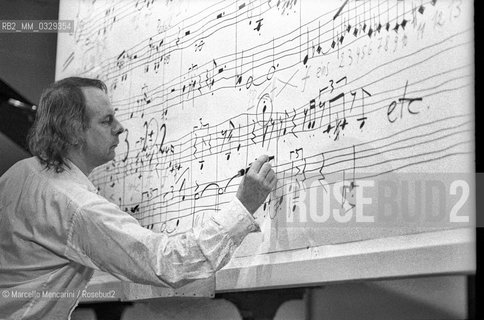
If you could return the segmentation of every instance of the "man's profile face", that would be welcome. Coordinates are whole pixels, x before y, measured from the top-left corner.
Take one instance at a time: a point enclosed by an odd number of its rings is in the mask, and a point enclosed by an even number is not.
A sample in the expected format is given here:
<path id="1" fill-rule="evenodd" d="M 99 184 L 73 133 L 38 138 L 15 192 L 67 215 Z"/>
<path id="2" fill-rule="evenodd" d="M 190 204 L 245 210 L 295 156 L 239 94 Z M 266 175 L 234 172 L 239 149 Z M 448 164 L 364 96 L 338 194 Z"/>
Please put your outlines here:
<path id="1" fill-rule="evenodd" d="M 92 167 L 96 167 L 114 159 L 115 155 L 115 149 L 119 142 L 119 135 L 124 129 L 115 117 L 114 112 L 108 97 L 102 90 L 94 87 L 86 87 L 81 89 L 84 93 L 86 104 L 86 110 L 89 120 L 89 126 L 84 132 L 84 137 L 85 143 L 81 150 L 85 159 Z"/>

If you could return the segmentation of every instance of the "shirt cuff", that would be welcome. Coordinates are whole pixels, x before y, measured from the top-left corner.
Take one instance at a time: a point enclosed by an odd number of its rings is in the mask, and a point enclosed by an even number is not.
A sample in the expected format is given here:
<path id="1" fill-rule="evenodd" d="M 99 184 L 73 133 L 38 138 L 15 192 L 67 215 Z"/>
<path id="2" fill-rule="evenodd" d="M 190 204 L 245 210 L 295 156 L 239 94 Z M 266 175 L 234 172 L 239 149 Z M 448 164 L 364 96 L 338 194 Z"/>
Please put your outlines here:
<path id="1" fill-rule="evenodd" d="M 226 210 L 220 211 L 213 215 L 212 214 L 212 219 L 218 224 L 222 226 L 227 232 L 230 237 L 234 242 L 238 246 L 242 241 L 248 233 L 255 232 L 260 232 L 261 230 L 259 225 L 254 218 L 240 201 L 235 196 L 228 206 Z"/>
<path id="2" fill-rule="evenodd" d="M 250 222 L 251 223 L 250 232 L 260 232 L 261 230 L 259 224 L 255 219 L 254 217 L 246 208 L 240 201 L 237 197 L 234 197 L 233 201 L 235 204 L 235 205 L 239 206 L 240 210 L 246 215 Z"/>

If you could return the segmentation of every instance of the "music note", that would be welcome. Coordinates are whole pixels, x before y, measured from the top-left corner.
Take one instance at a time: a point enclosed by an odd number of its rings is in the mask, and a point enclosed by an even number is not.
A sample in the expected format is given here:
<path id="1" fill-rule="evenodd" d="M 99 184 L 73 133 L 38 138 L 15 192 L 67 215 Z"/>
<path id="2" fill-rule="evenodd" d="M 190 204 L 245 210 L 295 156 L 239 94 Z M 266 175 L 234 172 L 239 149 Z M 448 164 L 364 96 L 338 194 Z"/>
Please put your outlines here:
<path id="1" fill-rule="evenodd" d="M 306 54 L 302 62 L 303 62 L 303 66 L 304 64 L 307 68 L 307 65 L 306 65 L 309 59 L 309 42 L 310 44 L 309 37 L 309 29 L 307 29 L 306 34 L 307 38 L 306 43 Z"/>
<path id="2" fill-rule="evenodd" d="M 236 87 L 242 84 L 243 74 L 243 66 L 244 52 L 243 49 L 240 55 L 240 63 L 239 65 L 237 55 L 235 62 L 236 62 L 235 73 L 235 87 Z M 240 68 L 237 67 L 240 66 Z M 238 89 L 241 90 L 241 88 Z"/>
<path id="3" fill-rule="evenodd" d="M 304 114 L 303 126 L 303 130 L 308 129 L 306 130 L 310 130 L 315 127 L 316 117 L 316 103 L 315 99 L 311 99 L 309 103 L 309 108 L 305 108 L 303 112 Z M 307 127 L 306 125 L 307 122 Z"/>
<path id="4" fill-rule="evenodd" d="M 342 193 L 343 204 L 346 203 L 351 207 L 349 208 L 354 208 L 356 205 L 356 189 L 358 186 L 356 183 L 356 152 L 355 145 L 353 145 L 352 150 L 353 148 L 352 157 L 352 172 L 353 172 L 351 180 L 349 184 L 350 185 L 346 184 L 346 171 L 347 170 L 343 171 L 343 195 Z"/>
<path id="5" fill-rule="evenodd" d="M 343 118 L 346 119 L 345 111 L 346 107 L 345 98 L 345 94 L 343 93 L 341 93 L 328 100 L 328 104 L 330 115 L 331 113 L 331 108 L 332 110 L 331 103 L 332 103 L 341 99 L 342 100 L 341 107 L 343 115 Z M 329 121 L 330 121 L 331 124 L 331 118 Z M 337 113 L 338 114 L 339 114 L 338 110 Z"/>
<path id="6" fill-rule="evenodd" d="M 137 55 L 131 56 L 133 55 L 129 54 L 126 50 L 123 50 L 118 56 L 116 60 L 116 66 L 118 69 L 118 71 L 121 76 L 121 80 L 122 82 L 127 80 L 128 74 L 128 73 L 132 60 L 137 58 Z"/>
<path id="7" fill-rule="evenodd" d="M 229 121 L 229 125 L 227 129 L 221 129 L 220 133 L 223 139 L 221 145 L 220 149 L 220 153 L 225 153 L 226 157 L 226 160 L 229 160 L 231 155 L 233 132 L 235 128 L 235 127 L 234 123 L 230 120 Z M 223 147 L 226 146 L 226 148 Z"/>
<path id="8" fill-rule="evenodd" d="M 102 31 L 103 29 L 103 35 L 105 35 L 107 31 L 111 30 L 115 21 L 116 21 L 115 9 L 116 7 L 117 6 L 113 5 L 105 9 L 104 13 L 103 22 L 103 26 Z M 99 35 L 101 30 L 101 28 L 98 33 Z"/>
<path id="9" fill-rule="evenodd" d="M 365 104 L 364 99 L 365 95 L 370 96 L 371 96 L 371 94 L 363 88 L 361 88 L 362 92 L 362 96 L 361 113 L 361 117 L 356 119 L 358 120 L 356 121 L 360 121 L 360 129 L 362 129 L 365 124 L 365 122 L 367 118 L 365 115 Z"/>
<path id="10" fill-rule="evenodd" d="M 211 91 L 215 83 L 215 70 L 218 66 L 215 60 L 216 59 L 212 59 L 212 62 L 210 70 L 208 69 L 206 69 L 205 74 L 205 83 L 209 90 Z M 224 70 L 222 69 L 223 70 L 219 72 L 221 72 Z"/>

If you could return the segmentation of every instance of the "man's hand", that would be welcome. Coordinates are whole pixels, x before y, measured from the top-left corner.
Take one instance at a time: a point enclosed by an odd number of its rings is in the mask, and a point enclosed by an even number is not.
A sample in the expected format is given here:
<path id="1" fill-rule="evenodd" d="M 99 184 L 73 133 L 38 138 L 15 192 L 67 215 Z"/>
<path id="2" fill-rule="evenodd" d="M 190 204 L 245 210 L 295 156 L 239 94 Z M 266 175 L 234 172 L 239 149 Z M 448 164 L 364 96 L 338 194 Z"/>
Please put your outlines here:
<path id="1" fill-rule="evenodd" d="M 269 157 L 266 155 L 262 155 L 251 165 L 240 184 L 236 196 L 252 215 L 263 203 L 273 188 L 275 187 L 277 180 L 276 176 L 269 161 Z"/>

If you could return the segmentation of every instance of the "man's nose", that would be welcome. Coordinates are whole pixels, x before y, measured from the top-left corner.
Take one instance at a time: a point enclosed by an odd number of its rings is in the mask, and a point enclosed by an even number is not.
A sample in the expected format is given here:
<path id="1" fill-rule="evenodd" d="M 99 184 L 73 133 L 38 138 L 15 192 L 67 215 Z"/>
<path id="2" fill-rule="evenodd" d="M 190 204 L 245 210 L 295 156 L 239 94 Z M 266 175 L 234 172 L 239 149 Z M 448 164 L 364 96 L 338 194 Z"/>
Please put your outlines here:
<path id="1" fill-rule="evenodd" d="M 120 122 L 116 119 L 114 120 L 115 122 L 115 126 L 113 130 L 115 135 L 119 135 L 124 132 L 124 128 Z"/>

